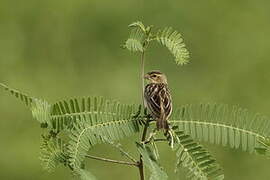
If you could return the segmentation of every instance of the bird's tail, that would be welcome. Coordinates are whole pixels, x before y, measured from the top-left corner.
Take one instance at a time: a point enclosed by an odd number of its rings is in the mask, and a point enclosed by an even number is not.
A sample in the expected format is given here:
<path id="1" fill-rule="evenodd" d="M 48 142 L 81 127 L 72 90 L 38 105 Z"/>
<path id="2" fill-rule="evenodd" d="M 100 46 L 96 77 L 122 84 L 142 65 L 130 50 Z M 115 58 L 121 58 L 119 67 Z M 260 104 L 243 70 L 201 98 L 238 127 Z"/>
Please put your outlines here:
<path id="1" fill-rule="evenodd" d="M 158 130 L 163 129 L 168 130 L 169 129 L 169 125 L 167 119 L 162 118 L 158 118 L 160 119 L 157 119 L 156 124 Z"/>

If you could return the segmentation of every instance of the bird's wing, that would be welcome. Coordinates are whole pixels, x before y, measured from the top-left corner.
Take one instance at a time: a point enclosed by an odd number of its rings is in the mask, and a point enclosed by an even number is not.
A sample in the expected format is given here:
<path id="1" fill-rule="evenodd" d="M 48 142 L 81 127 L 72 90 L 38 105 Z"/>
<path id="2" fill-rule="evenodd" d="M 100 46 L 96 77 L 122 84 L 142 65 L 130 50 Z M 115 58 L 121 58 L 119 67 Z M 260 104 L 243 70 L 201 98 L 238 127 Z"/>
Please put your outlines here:
<path id="1" fill-rule="evenodd" d="M 159 93 L 160 89 L 158 85 L 156 84 L 148 84 L 145 89 L 145 91 L 144 96 L 147 107 L 150 112 L 151 115 L 155 118 L 159 118 L 160 116 L 161 108 L 160 103 L 161 101 Z"/>
<path id="2" fill-rule="evenodd" d="M 164 99 L 163 97 L 164 101 L 164 111 L 165 109 L 166 118 L 168 119 L 172 112 L 172 100 L 170 92 L 168 88 L 166 86 L 166 89 L 164 95 Z"/>
<path id="3" fill-rule="evenodd" d="M 168 119 L 168 118 L 170 115 L 172 111 L 172 101 L 169 89 L 168 89 L 167 85 L 163 85 L 160 90 L 159 94 L 161 103 L 160 102 L 161 109 L 161 113 L 165 114 L 164 115 L 164 119 Z"/>

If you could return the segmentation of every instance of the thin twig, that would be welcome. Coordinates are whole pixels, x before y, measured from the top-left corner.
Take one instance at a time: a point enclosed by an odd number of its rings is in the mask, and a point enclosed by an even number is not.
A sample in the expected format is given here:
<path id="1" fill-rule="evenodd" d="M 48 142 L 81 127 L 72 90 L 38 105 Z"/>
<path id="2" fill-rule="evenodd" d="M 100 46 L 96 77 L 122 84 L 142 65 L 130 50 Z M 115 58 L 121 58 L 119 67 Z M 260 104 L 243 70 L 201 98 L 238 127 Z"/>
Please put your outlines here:
<path id="1" fill-rule="evenodd" d="M 139 162 L 134 158 L 127 152 L 122 148 L 120 146 L 122 145 L 118 144 L 110 143 L 111 145 L 117 149 L 124 155 L 129 159 L 135 163 Z"/>
<path id="2" fill-rule="evenodd" d="M 154 139 L 155 142 L 168 141 L 167 139 Z"/>
<path id="3" fill-rule="evenodd" d="M 167 139 L 154 139 L 154 142 L 160 142 L 169 141 Z M 149 141 L 145 141 L 144 143 L 147 144 L 151 142 L 151 140 L 147 140 Z"/>
<path id="4" fill-rule="evenodd" d="M 124 155 L 129 159 L 135 163 L 139 162 L 134 158 L 127 152 L 122 148 L 121 147 L 120 148 L 121 144 L 116 144 L 112 141 L 111 141 L 104 136 L 100 136 L 102 139 L 111 145 L 115 148 L 117 149 Z"/>
<path id="5" fill-rule="evenodd" d="M 99 160 L 101 161 L 114 163 L 119 164 L 129 165 L 138 167 L 139 165 L 138 163 L 130 162 L 115 160 L 105 158 L 101 157 L 100 157 L 89 155 L 84 156 L 91 159 Z"/>

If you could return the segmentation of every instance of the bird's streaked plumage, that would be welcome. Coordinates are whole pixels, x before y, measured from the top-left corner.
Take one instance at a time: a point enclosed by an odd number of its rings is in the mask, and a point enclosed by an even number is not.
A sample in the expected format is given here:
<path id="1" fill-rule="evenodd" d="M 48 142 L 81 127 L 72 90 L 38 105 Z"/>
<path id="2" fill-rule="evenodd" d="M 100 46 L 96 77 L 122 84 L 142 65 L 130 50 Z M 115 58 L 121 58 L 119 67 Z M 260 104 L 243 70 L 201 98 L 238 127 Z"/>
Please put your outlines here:
<path id="1" fill-rule="evenodd" d="M 148 72 L 145 76 L 145 79 L 149 80 L 149 83 L 145 86 L 144 95 L 145 103 L 149 111 L 151 116 L 157 121 L 157 129 L 167 129 L 169 128 L 168 123 L 168 119 L 171 114 L 172 110 L 172 101 L 170 93 L 168 87 L 167 79 L 165 75 L 162 73 L 158 71 L 150 71 L 152 72 Z"/>

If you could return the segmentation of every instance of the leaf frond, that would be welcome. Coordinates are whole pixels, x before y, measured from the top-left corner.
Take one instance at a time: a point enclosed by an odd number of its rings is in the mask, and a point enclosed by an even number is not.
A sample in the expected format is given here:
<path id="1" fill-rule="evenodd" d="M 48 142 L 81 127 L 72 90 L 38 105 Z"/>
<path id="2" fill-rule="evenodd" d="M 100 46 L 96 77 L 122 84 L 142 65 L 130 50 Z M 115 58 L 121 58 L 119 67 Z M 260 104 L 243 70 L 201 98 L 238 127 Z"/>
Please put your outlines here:
<path id="1" fill-rule="evenodd" d="M 84 111 L 71 116 L 74 116 L 73 118 L 77 118 L 76 122 L 71 130 L 70 135 L 69 149 L 68 149 L 70 157 L 69 162 L 72 167 L 79 167 L 84 159 L 89 149 L 96 144 L 103 143 L 108 141 L 119 140 L 124 137 L 129 136 L 139 131 L 139 123 L 137 119 L 133 118 L 134 113 L 135 114 L 136 110 L 134 106 L 126 105 L 122 105 L 116 102 L 105 101 L 102 97 L 100 100 L 96 99 L 90 107 L 90 111 Z M 66 117 L 71 117 L 68 114 L 65 118 Z"/>
<path id="2" fill-rule="evenodd" d="M 67 147 L 67 145 L 59 138 L 54 138 L 47 136 L 43 136 L 43 138 L 41 148 L 40 159 L 42 162 L 43 168 L 48 171 L 50 172 L 54 171 L 54 170 L 58 165 L 62 164 L 66 165 L 66 164 L 68 157 L 66 153 Z"/>
<path id="3" fill-rule="evenodd" d="M 201 140 L 215 144 L 226 146 L 233 148 L 240 148 L 244 151 L 247 151 L 251 153 L 255 153 L 255 147 L 261 147 L 260 143 L 258 142 L 258 138 L 263 138 L 269 137 L 270 133 L 270 120 L 264 116 L 257 114 L 250 113 L 245 109 L 240 108 L 236 106 L 230 107 L 227 105 L 219 104 L 199 104 L 197 105 L 187 105 L 182 107 L 173 113 L 172 117 L 170 121 L 173 125 L 177 125 L 181 131 L 183 131 L 191 136 L 196 139 Z"/>
<path id="4" fill-rule="evenodd" d="M 168 178 L 168 176 L 159 165 L 157 161 L 156 157 L 150 147 L 146 145 L 138 143 L 136 143 L 137 148 L 139 152 L 142 156 L 143 161 L 151 173 L 150 178 L 150 180 L 167 180 Z"/>
<path id="5" fill-rule="evenodd" d="M 24 103 L 27 107 L 29 107 L 32 112 L 33 117 L 39 122 L 43 125 L 51 124 L 50 123 L 50 119 L 51 107 L 49 103 L 44 100 L 32 97 L 23 93 L 18 90 L 13 89 L 1 83 L 0 82 L 0 87 L 2 87 L 7 91 Z"/>
<path id="6" fill-rule="evenodd" d="M 178 160 L 177 159 L 176 170 L 177 170 L 181 167 L 182 167 L 186 168 L 188 172 L 187 175 L 188 178 L 194 180 L 205 180 L 209 179 L 214 180 L 220 180 L 224 179 L 224 176 L 220 167 L 215 160 L 206 149 L 196 142 L 194 142 L 192 138 L 188 135 L 187 135 L 182 132 L 177 132 L 177 136 L 179 139 L 178 145 L 176 148 L 176 153 Z"/>
<path id="7" fill-rule="evenodd" d="M 73 129 L 74 125 L 80 122 L 84 122 L 89 123 L 93 125 L 104 122 L 104 118 L 108 122 L 110 117 L 113 121 L 116 116 L 127 114 L 132 114 L 135 109 L 135 105 L 123 105 L 116 101 L 108 100 L 102 97 L 83 97 L 81 98 L 76 98 L 60 101 L 52 105 L 51 116 L 51 120 L 52 126 L 55 131 L 68 130 Z"/>
<path id="8" fill-rule="evenodd" d="M 269 158 L 270 158 L 270 138 L 268 137 L 264 139 L 263 138 L 259 138 L 258 141 L 261 145 L 261 147 L 256 147 L 255 149 L 258 154 L 266 156 Z"/>
<path id="9" fill-rule="evenodd" d="M 178 32 L 174 30 L 170 27 L 167 27 L 162 30 L 159 30 L 156 35 L 156 38 L 155 38 L 157 41 L 158 42 L 168 48 L 168 49 L 172 54 L 175 58 L 176 63 L 182 65 L 188 63 L 190 55 L 189 56 L 189 52 L 186 48 L 186 46 L 184 42 L 183 41 L 182 35 Z"/>
<path id="10" fill-rule="evenodd" d="M 135 28 L 139 28 L 144 32 L 146 32 L 146 28 L 142 22 L 140 21 L 136 21 L 138 22 L 134 22 L 129 25 L 129 27 Z"/>
<path id="11" fill-rule="evenodd" d="M 146 37 L 146 35 L 143 29 L 145 28 L 142 23 L 141 25 L 137 23 L 130 26 L 132 27 L 131 29 L 129 38 L 126 41 L 123 46 L 125 48 L 132 52 L 143 52 L 144 50 L 144 46 L 143 48 L 144 41 Z"/>
<path id="12" fill-rule="evenodd" d="M 51 106 L 47 101 L 38 99 L 33 99 L 31 106 L 32 115 L 34 118 L 35 119 L 42 124 L 50 125 L 51 127 Z"/>
<path id="13" fill-rule="evenodd" d="M 20 100 L 27 106 L 29 107 L 35 98 L 29 96 L 15 89 L 13 89 L 4 84 L 0 83 L 0 87 L 4 88 L 5 90 L 9 92 L 14 96 Z"/>

